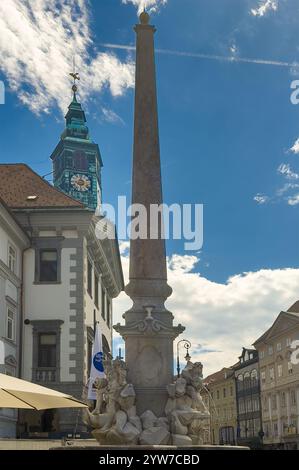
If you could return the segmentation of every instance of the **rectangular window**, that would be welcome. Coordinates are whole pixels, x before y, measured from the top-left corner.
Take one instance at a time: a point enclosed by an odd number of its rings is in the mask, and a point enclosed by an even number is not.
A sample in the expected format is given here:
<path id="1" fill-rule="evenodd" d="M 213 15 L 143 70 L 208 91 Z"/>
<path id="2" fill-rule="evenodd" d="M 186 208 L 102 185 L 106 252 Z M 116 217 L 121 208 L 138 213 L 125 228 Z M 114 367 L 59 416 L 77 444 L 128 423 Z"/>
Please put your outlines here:
<path id="1" fill-rule="evenodd" d="M 286 397 L 285 392 L 282 392 L 281 397 L 281 405 L 284 409 L 286 406 Z"/>
<path id="2" fill-rule="evenodd" d="M 295 406 L 296 404 L 296 395 L 295 390 L 291 390 L 290 393 L 290 401 L 292 406 Z"/>
<path id="3" fill-rule="evenodd" d="M 10 270 L 14 273 L 16 273 L 16 250 L 10 245 L 9 244 L 8 251 L 8 266 Z"/>
<path id="4" fill-rule="evenodd" d="M 56 367 L 56 333 L 39 333 L 38 356 L 38 367 L 52 368 Z"/>
<path id="5" fill-rule="evenodd" d="M 230 396 L 233 396 L 233 388 L 231 385 L 230 390 Z"/>
<path id="6" fill-rule="evenodd" d="M 226 388 L 224 388 L 223 391 L 223 398 L 226 398 Z"/>
<path id="7" fill-rule="evenodd" d="M 14 341 L 15 339 L 15 313 L 9 306 L 7 309 L 7 316 L 6 331 L 6 335 L 7 339 Z"/>
<path id="8" fill-rule="evenodd" d="M 42 249 L 39 254 L 40 258 L 39 273 L 39 282 L 58 282 L 58 259 L 57 250 L 46 250 Z"/>
<path id="9" fill-rule="evenodd" d="M 110 309 L 111 311 L 110 306 L 111 308 L 110 300 L 107 295 L 106 298 L 106 317 L 107 325 L 110 329 L 111 323 L 111 317 L 110 312 L 111 314 Z"/>
<path id="10" fill-rule="evenodd" d="M 282 364 L 278 364 L 277 369 L 278 373 L 278 377 L 282 377 L 283 373 L 283 368 Z"/>
<path id="11" fill-rule="evenodd" d="M 217 390 L 217 398 L 219 401 L 220 395 L 219 390 Z"/>
<path id="12" fill-rule="evenodd" d="M 289 361 L 288 364 L 288 373 L 289 375 L 293 374 L 293 365 L 291 361 Z"/>
<path id="13" fill-rule="evenodd" d="M 240 413 L 244 413 L 245 411 L 245 405 L 243 400 L 240 400 L 239 404 L 240 412 Z"/>
<path id="14" fill-rule="evenodd" d="M 268 354 L 271 355 L 273 354 L 273 346 L 269 346 L 268 350 Z"/>
<path id="15" fill-rule="evenodd" d="M 274 366 L 273 368 L 272 366 L 269 370 L 269 376 L 271 381 L 273 381 L 275 378 Z"/>
<path id="16" fill-rule="evenodd" d="M 292 341 L 291 342 L 291 338 L 287 338 L 286 341 L 286 345 L 287 347 L 290 346 Z"/>
<path id="17" fill-rule="evenodd" d="M 105 320 L 106 316 L 105 314 L 106 302 L 105 290 L 102 287 L 101 294 L 101 314 L 103 319 Z"/>
<path id="18" fill-rule="evenodd" d="M 276 346 L 277 351 L 281 351 L 282 347 L 281 349 L 281 342 L 278 342 Z"/>
<path id="19" fill-rule="evenodd" d="M 99 308 L 99 278 L 95 273 L 94 280 L 94 301 L 97 308 Z"/>
<path id="20" fill-rule="evenodd" d="M 92 297 L 92 265 L 89 259 L 87 261 L 87 290 L 90 296 Z"/>
<path id="21" fill-rule="evenodd" d="M 277 409 L 277 399 L 276 395 L 272 395 L 272 409 L 275 410 Z"/>
<path id="22" fill-rule="evenodd" d="M 265 351 L 263 350 L 261 350 L 259 354 L 260 359 L 263 359 L 265 355 Z"/>
<path id="23" fill-rule="evenodd" d="M 92 352 L 93 342 L 89 339 L 88 338 L 87 347 L 87 358 L 88 374 L 88 378 L 90 375 L 91 366 Z"/>
<path id="24" fill-rule="evenodd" d="M 261 382 L 264 383 L 265 383 L 266 379 L 266 372 L 265 371 L 261 371 Z"/>

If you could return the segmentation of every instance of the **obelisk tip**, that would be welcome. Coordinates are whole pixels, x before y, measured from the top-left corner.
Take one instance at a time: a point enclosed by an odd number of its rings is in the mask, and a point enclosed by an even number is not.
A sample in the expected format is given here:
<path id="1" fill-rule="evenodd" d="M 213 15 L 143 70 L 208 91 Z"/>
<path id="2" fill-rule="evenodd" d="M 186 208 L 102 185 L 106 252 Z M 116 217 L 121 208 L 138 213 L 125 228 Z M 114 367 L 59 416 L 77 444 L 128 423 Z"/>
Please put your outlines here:
<path id="1" fill-rule="evenodd" d="M 144 10 L 140 15 L 139 17 L 140 21 L 141 24 L 145 25 L 149 24 L 150 18 L 149 14 Z"/>

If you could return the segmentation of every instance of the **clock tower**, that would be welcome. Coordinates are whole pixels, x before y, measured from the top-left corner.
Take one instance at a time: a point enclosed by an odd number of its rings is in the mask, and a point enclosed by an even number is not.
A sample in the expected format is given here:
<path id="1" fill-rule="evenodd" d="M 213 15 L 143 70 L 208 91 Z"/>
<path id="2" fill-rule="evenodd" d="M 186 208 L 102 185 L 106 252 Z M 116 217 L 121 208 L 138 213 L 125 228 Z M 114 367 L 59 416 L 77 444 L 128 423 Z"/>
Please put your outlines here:
<path id="1" fill-rule="evenodd" d="M 79 79 L 78 74 L 72 74 L 74 79 L 73 92 L 73 98 L 68 108 L 68 111 L 65 117 L 66 121 L 66 127 L 57 146 L 51 156 L 53 163 L 54 186 L 86 205 L 89 209 L 95 211 L 101 203 L 101 169 L 103 165 L 100 152 L 98 145 L 91 140 L 88 127 L 86 125 L 86 117 L 81 105 L 78 101 L 76 96 L 77 88 L 75 81 Z"/>

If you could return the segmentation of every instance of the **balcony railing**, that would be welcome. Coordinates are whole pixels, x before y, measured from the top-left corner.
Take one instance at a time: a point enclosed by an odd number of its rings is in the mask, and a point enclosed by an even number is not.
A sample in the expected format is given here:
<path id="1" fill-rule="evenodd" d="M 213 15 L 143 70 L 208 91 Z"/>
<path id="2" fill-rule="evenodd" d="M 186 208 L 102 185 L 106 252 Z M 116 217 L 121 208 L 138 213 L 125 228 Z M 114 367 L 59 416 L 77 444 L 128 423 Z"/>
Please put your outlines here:
<path id="1" fill-rule="evenodd" d="M 57 369 L 55 368 L 38 368 L 34 370 L 34 376 L 35 382 L 43 383 L 56 382 L 57 380 Z"/>

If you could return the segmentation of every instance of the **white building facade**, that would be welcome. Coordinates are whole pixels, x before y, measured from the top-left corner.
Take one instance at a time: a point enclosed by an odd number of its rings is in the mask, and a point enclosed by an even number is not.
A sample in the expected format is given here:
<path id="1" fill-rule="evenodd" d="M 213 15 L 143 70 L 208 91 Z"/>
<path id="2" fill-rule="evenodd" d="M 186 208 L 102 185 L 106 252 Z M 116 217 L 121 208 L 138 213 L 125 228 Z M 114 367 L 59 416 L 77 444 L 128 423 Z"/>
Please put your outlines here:
<path id="1" fill-rule="evenodd" d="M 29 239 L 2 200 L 0 200 L 0 339 L 4 346 L 4 351 L 3 364 L 0 364 L 0 373 L 4 373 L 13 376 L 18 376 L 20 371 L 19 368 L 21 339 L 20 336 L 20 328 L 22 305 L 22 284 L 23 252 L 29 245 Z M 17 410 L 6 410 L 0 408 L 0 438 L 16 437 Z"/>
<path id="2" fill-rule="evenodd" d="M 47 183 L 25 165 L 0 165 L 0 173 L 10 186 L 16 177 L 20 195 L 15 197 L 16 201 L 7 200 L 15 217 L 30 240 L 30 244 L 23 253 L 23 307 L 20 317 L 20 346 L 21 350 L 19 369 L 21 378 L 73 395 L 79 399 L 83 399 L 90 366 L 95 321 L 98 322 L 103 336 L 103 346 L 106 356 L 112 355 L 112 299 L 116 297 L 123 288 L 123 279 L 117 240 L 97 239 L 96 228 L 100 219 L 81 203 L 67 196 Z M 19 413 L 19 434 L 25 437 L 32 437 L 42 433 L 50 433 L 60 435 L 86 431 L 86 427 L 81 420 L 79 411 L 69 410 L 39 412 L 23 411 Z M 32 182 L 29 190 L 27 184 L 28 178 Z"/>

